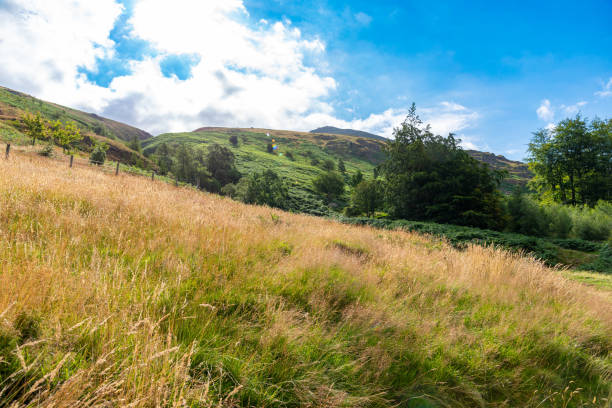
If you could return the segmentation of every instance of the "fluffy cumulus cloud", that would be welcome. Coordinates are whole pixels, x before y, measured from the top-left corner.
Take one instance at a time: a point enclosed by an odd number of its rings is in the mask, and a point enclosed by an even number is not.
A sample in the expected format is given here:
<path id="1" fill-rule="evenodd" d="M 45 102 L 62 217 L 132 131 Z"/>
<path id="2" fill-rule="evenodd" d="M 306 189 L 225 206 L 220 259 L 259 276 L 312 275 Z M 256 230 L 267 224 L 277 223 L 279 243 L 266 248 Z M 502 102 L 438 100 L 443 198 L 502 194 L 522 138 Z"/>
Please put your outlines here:
<path id="1" fill-rule="evenodd" d="M 37 96 L 74 102 L 77 90 L 85 87 L 90 94 L 97 93 L 78 72 L 78 67 L 94 68 L 98 58 L 104 58 L 113 52 L 113 42 L 109 40 L 109 31 L 113 28 L 114 22 L 122 11 L 122 6 L 112 0 L 81 1 L 65 0 L 44 1 L 40 0 L 3 0 L 0 4 L 0 71 L 0 81 L 3 85 L 36 94 Z"/>
<path id="2" fill-rule="evenodd" d="M 338 84 L 325 70 L 325 46 L 318 38 L 306 38 L 288 21 L 251 23 L 242 0 L 135 0 L 128 9 L 116 0 L 3 0 L 0 6 L 0 84 L 49 100 L 91 111 L 140 127 L 154 133 L 191 130 L 201 126 L 249 126 L 306 130 L 325 125 L 356 128 L 388 136 L 406 117 L 406 109 L 389 109 L 363 119 L 339 120 L 330 100 Z M 421 112 L 437 133 L 458 132 L 474 125 L 478 114 L 458 104 L 446 102 Z M 149 51 L 124 63 L 129 69 L 115 77 L 107 84 L 97 84 L 91 77 L 115 57 L 124 39 L 145 43 Z M 120 37 L 110 35 L 117 24 L 123 24 Z M 368 15 L 358 17 L 364 25 L 370 23 Z"/>
<path id="3" fill-rule="evenodd" d="M 539 119 L 546 121 L 552 121 L 554 118 L 554 111 L 551 104 L 550 100 L 546 99 L 544 100 L 543 100 L 541 104 L 536 111 L 537 114 Z"/>

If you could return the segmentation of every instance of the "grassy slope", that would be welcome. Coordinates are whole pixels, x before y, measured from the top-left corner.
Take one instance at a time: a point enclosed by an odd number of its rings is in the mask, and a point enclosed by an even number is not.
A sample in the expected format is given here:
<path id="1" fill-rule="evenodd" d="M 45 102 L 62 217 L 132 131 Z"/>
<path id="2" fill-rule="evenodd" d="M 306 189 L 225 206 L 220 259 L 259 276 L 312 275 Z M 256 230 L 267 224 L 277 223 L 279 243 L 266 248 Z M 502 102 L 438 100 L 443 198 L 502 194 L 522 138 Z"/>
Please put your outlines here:
<path id="1" fill-rule="evenodd" d="M 589 241 L 577 239 L 562 239 L 528 236 L 515 233 L 494 231 L 468 227 L 415 221 L 378 219 L 358 217 L 338 217 L 340 221 L 348 224 L 359 225 L 366 225 L 386 229 L 398 229 L 428 234 L 446 239 L 449 243 L 458 248 L 462 248 L 471 243 L 499 246 L 511 251 L 528 253 L 542 260 L 551 266 L 562 265 L 576 269 L 590 270 L 612 274 L 612 258 L 608 247 L 609 243 Z"/>
<path id="2" fill-rule="evenodd" d="M 125 143 L 135 136 L 141 139 L 151 138 L 152 136 L 146 132 L 136 128 L 98 116 L 40 100 L 25 94 L 14 91 L 7 88 L 0 87 L 0 141 L 20 145 L 30 144 L 31 140 L 23 132 L 23 126 L 19 118 L 26 112 L 39 112 L 48 121 L 60 120 L 64 122 L 72 120 L 77 123 L 85 137 L 83 142 L 78 146 L 80 150 L 88 151 L 92 149 L 93 140 L 109 145 L 108 157 L 113 160 L 117 160 L 123 163 L 136 165 L 149 168 L 155 167 L 148 159 L 141 154 L 130 149 Z"/>
<path id="3" fill-rule="evenodd" d="M 366 149 L 361 149 L 354 147 L 356 153 L 352 155 L 339 155 L 333 150 L 326 146 L 331 142 L 334 147 L 340 144 L 348 144 L 355 139 L 349 136 L 327 137 L 328 140 L 314 138 L 311 134 L 306 133 L 257 129 L 240 129 L 208 128 L 190 133 L 166 134 L 160 135 L 143 143 L 144 152 L 153 153 L 160 144 L 165 142 L 171 145 L 186 143 L 204 149 L 210 144 L 217 143 L 229 148 L 235 153 L 237 168 L 244 175 L 254 172 L 260 172 L 267 169 L 274 169 L 288 184 L 292 195 L 298 198 L 302 197 L 304 202 L 316 202 L 320 200 L 313 194 L 312 181 L 315 177 L 323 172 L 321 165 L 326 160 L 332 160 L 337 164 L 338 158 L 343 156 L 348 174 L 352 174 L 358 170 L 362 171 L 366 177 L 372 177 L 374 165 L 367 157 L 378 157 L 379 153 Z M 273 140 L 275 140 L 283 156 L 268 153 L 266 147 Z M 229 143 L 229 134 L 235 134 L 239 136 L 239 144 L 236 148 Z M 321 163 L 316 166 L 311 165 L 312 158 L 317 158 Z M 293 153 L 294 161 L 283 155 L 289 151 Z M 374 142 L 367 140 L 366 145 Z M 270 133 L 270 138 L 265 134 Z"/>
<path id="4" fill-rule="evenodd" d="M 321 161 L 330 159 L 337 163 L 341 156 L 345 162 L 348 173 L 360 170 L 368 177 L 372 176 L 374 167 L 385 158 L 381 150 L 382 142 L 369 138 L 357 137 L 349 135 L 335 135 L 261 129 L 204 128 L 192 132 L 186 133 L 164 134 L 144 142 L 143 146 L 146 152 L 151 153 L 163 142 L 174 144 L 186 143 L 194 145 L 204 145 L 212 143 L 218 143 L 232 148 L 237 157 L 237 167 L 245 173 L 271 168 L 277 171 L 293 184 L 294 191 L 311 192 L 311 179 L 321 173 L 321 165 L 311 166 L 311 158 L 315 157 Z M 472 156 L 487 163 L 495 168 L 507 170 L 510 174 L 502 186 L 505 191 L 509 190 L 513 184 L 525 184 L 530 177 L 524 164 L 507 160 L 495 155 L 480 152 L 468 151 Z M 285 157 L 274 156 L 266 152 L 266 146 L 273 138 L 277 142 L 281 153 L 292 152 L 296 160 L 292 161 Z M 240 143 L 238 147 L 232 147 L 227 139 L 232 134 L 239 135 Z M 270 137 L 265 136 L 269 133 Z"/>
<path id="5" fill-rule="evenodd" d="M 608 407 L 612 396 L 612 300 L 607 293 L 568 279 L 532 260 L 475 246 L 460 252 L 441 241 L 410 233 L 344 225 L 322 219 L 244 205 L 230 200 L 131 176 L 112 176 L 89 168 L 70 169 L 55 161 L 17 155 L 7 162 L 0 159 L 0 377 L 0 406 L 90 406 L 102 403 L 113 406 L 229 406 L 516 407 Z"/>

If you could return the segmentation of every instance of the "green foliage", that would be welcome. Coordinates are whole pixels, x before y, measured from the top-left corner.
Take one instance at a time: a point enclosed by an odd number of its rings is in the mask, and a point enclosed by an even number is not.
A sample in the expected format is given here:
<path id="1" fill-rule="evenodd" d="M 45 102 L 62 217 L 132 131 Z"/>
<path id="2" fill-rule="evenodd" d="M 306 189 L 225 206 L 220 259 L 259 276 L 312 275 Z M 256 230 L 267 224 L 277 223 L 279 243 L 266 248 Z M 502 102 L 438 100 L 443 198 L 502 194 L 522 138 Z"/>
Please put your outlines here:
<path id="1" fill-rule="evenodd" d="M 136 135 L 134 135 L 131 139 L 128 146 L 131 149 L 137 152 L 142 153 L 142 148 L 140 140 L 138 136 Z"/>
<path id="2" fill-rule="evenodd" d="M 612 118 L 605 121 L 595 119 L 590 124 L 578 114 L 575 118 L 569 118 L 562 121 L 551 130 L 543 129 L 535 132 L 528 149 L 529 155 L 529 165 L 535 176 L 531 183 L 541 196 L 549 196 L 557 202 L 574 205 L 585 204 L 593 206 L 599 199 L 612 200 L 612 133 Z"/>
<path id="3" fill-rule="evenodd" d="M 344 182 L 342 176 L 335 172 L 330 171 L 322 174 L 318 177 L 313 180 L 313 186 L 316 192 L 322 196 L 325 197 L 328 202 L 330 202 L 338 198 L 343 195 L 345 187 Z"/>
<path id="4" fill-rule="evenodd" d="M 324 161 L 322 166 L 323 170 L 328 171 L 334 171 L 335 169 L 335 164 L 333 160 L 329 159 Z"/>
<path id="5" fill-rule="evenodd" d="M 610 209 L 610 203 L 601 201 L 592 209 L 587 206 L 579 207 L 572 207 L 554 203 L 548 204 L 541 203 L 517 190 L 507 201 L 507 205 L 509 217 L 508 229 L 513 232 L 535 236 L 559 238 L 577 238 L 585 240 L 602 241 L 609 239 L 612 233 L 612 215 Z"/>
<path id="6" fill-rule="evenodd" d="M 38 154 L 45 157 L 52 157 L 54 154 L 53 144 L 54 143 L 50 142 L 46 144 L 45 145 L 41 150 L 40 150 Z"/>
<path id="7" fill-rule="evenodd" d="M 364 213 L 370 218 L 375 212 L 383 206 L 383 195 L 384 193 L 380 185 L 380 183 L 374 180 L 363 181 L 356 186 L 353 191 L 351 197 L 352 206 L 359 214 Z"/>
<path id="8" fill-rule="evenodd" d="M 95 164 L 100 166 L 103 165 L 106 160 L 108 147 L 105 143 L 96 143 L 96 144 L 90 155 L 89 159 L 90 163 Z"/>
<path id="9" fill-rule="evenodd" d="M 255 173 L 241 180 L 241 191 L 237 194 L 240 200 L 248 204 L 266 205 L 282 209 L 287 209 L 289 202 L 289 196 L 288 189 L 284 182 L 279 178 L 278 174 L 271 170 L 267 170 L 261 173 Z"/>
<path id="10" fill-rule="evenodd" d="M 361 170 L 358 170 L 357 172 L 350 176 L 349 184 L 353 187 L 355 187 L 361 183 L 364 179 L 363 172 L 362 174 Z"/>
<path id="11" fill-rule="evenodd" d="M 60 146 L 65 154 L 71 154 L 73 151 L 75 143 L 83 139 L 79 129 L 74 121 L 63 124 L 58 120 L 57 120 L 51 124 L 51 131 L 52 137 L 56 144 Z"/>
<path id="12" fill-rule="evenodd" d="M 165 175 L 169 173 L 173 167 L 173 163 L 169 147 L 166 143 L 162 143 L 156 151 L 156 159 L 159 169 L 160 174 Z"/>
<path id="13" fill-rule="evenodd" d="M 42 140 L 46 139 L 47 135 L 47 130 L 43 119 L 39 111 L 34 115 L 28 112 L 26 112 L 22 117 L 22 121 L 25 127 L 25 132 L 32 140 L 32 145 L 34 145 L 37 140 Z"/>
<path id="14" fill-rule="evenodd" d="M 229 183 L 235 183 L 239 180 L 241 176 L 235 166 L 235 157 L 231 150 L 218 144 L 214 144 L 208 147 L 208 153 L 206 159 L 206 165 L 209 172 L 215 180 L 217 180 L 221 187 Z"/>
<path id="15" fill-rule="evenodd" d="M 487 166 L 471 158 L 459 145 L 460 141 L 451 134 L 447 137 L 437 136 L 431 133 L 428 126 L 424 127 L 413 104 L 406 120 L 394 133 L 395 139 L 388 141 L 385 150 L 388 159 L 380 166 L 386 181 L 386 203 L 392 215 L 397 218 L 406 218 L 489 228 L 503 228 L 503 215 L 501 205 L 501 197 L 497 188 L 503 177 L 500 173 L 490 171 Z"/>
<path id="16" fill-rule="evenodd" d="M 344 161 L 342 158 L 339 158 L 337 168 L 338 166 L 338 171 L 344 174 L 346 173 L 346 169 Z"/>

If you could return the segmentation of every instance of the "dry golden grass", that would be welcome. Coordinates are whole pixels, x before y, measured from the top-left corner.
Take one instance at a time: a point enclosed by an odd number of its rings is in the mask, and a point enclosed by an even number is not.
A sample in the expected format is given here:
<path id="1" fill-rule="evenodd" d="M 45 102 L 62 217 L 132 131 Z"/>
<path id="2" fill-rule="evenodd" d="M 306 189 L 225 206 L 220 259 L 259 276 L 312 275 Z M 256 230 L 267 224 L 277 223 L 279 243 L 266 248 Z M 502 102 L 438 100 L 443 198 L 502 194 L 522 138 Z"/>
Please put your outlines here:
<path id="1" fill-rule="evenodd" d="M 93 168 L 69 169 L 62 163 L 19 153 L 7 161 L 0 159 L 0 407 L 148 406 L 532 406 L 610 406 L 612 372 L 612 300 L 604 293 L 566 278 L 535 260 L 476 246 L 460 252 L 438 240 L 413 234 L 348 226 L 321 219 L 237 203 L 227 199 L 132 176 L 104 174 Z"/>

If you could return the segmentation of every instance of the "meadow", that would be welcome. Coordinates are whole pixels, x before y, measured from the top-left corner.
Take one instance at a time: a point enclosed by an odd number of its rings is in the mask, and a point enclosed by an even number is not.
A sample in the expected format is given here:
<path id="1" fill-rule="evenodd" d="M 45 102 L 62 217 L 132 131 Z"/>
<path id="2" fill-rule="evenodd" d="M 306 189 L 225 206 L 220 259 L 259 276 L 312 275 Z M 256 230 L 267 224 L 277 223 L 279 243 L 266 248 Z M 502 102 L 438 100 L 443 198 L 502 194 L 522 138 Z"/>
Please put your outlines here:
<path id="1" fill-rule="evenodd" d="M 459 250 L 446 240 L 413 232 L 347 225 L 331 220 L 241 204 L 229 199 L 126 174 L 115 176 L 91 167 L 67 168 L 64 163 L 18 152 L 8 161 L 0 160 L 0 407 L 166 406 L 171 407 L 477 407 L 609 407 L 612 396 L 612 296 L 610 290 L 568 279 L 567 272 L 549 268 L 536 259 L 498 249 L 469 244 Z"/>

